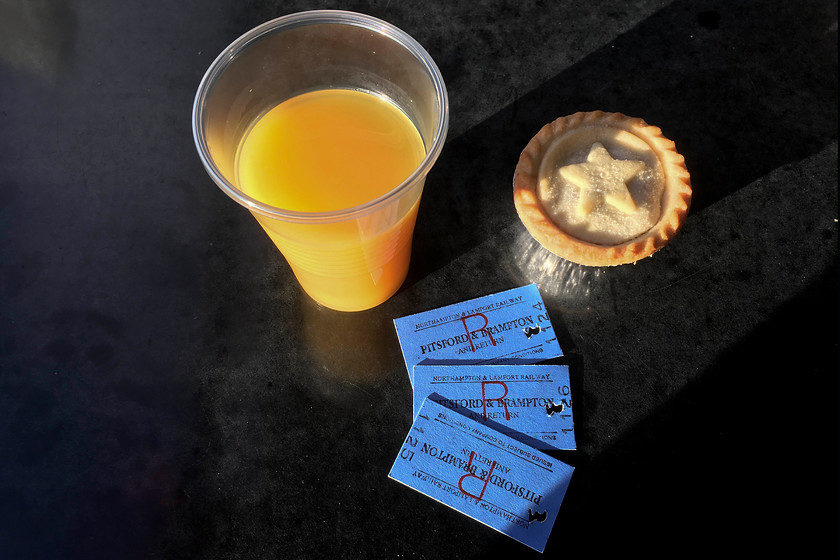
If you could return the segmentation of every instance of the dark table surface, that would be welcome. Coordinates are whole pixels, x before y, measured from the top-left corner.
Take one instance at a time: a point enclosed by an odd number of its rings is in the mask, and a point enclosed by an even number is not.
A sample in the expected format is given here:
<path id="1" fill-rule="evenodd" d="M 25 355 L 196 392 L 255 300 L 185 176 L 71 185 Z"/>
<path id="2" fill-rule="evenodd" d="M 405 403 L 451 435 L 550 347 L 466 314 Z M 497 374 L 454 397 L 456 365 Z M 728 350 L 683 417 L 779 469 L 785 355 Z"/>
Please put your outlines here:
<path id="1" fill-rule="evenodd" d="M 264 558 L 432 558 L 539 557 L 536 552 L 387 478 L 411 422 L 411 389 L 392 323 L 394 318 L 534 282 L 542 292 L 570 366 L 578 449 L 560 456 L 576 469 L 543 558 L 682 557 L 727 553 L 753 557 L 835 558 L 838 554 L 837 15 L 836 2 L 694 0 L 355 2 L 86 2 L 1 0 L 0 13 L 0 557 L 5 559 Z M 370 311 L 347 315 L 318 308 L 303 295 L 284 260 L 250 215 L 213 185 L 198 160 L 189 125 L 192 100 L 205 68 L 232 40 L 259 23 L 291 12 L 323 7 L 357 10 L 388 20 L 415 37 L 438 62 L 448 86 L 452 116 L 447 144 L 425 187 L 409 277 L 394 298 Z M 642 117 L 675 141 L 693 175 L 694 199 L 685 227 L 667 247 L 648 260 L 616 268 L 583 268 L 551 256 L 533 242 L 515 215 L 510 184 L 518 153 L 542 124 L 575 111 L 600 109 Z"/>

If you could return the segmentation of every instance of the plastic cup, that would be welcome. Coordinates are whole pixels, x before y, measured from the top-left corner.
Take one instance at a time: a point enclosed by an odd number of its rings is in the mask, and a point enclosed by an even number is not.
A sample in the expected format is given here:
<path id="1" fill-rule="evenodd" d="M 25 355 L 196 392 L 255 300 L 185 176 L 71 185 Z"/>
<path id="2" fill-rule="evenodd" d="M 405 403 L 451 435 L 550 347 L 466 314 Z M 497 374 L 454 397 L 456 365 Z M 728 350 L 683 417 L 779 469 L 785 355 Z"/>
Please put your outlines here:
<path id="1" fill-rule="evenodd" d="M 442 150 L 448 127 L 448 99 L 441 73 L 428 53 L 410 36 L 387 22 L 365 15 L 346 11 L 318 10 L 289 15 L 267 22 L 239 37 L 213 61 L 200 84 L 193 107 L 193 135 L 202 163 L 213 181 L 228 195 L 251 212 L 283 254 L 303 289 L 319 304 L 341 311 L 357 311 L 372 308 L 390 298 L 404 281 L 408 269 L 413 232 L 425 178 Z M 415 125 L 425 145 L 426 155 L 409 177 L 384 195 L 354 207 L 328 212 L 301 212 L 271 206 L 244 193 L 237 185 L 235 162 L 238 145 L 255 120 L 281 102 L 305 92 L 334 88 L 359 90 L 381 96 L 401 109 Z"/>

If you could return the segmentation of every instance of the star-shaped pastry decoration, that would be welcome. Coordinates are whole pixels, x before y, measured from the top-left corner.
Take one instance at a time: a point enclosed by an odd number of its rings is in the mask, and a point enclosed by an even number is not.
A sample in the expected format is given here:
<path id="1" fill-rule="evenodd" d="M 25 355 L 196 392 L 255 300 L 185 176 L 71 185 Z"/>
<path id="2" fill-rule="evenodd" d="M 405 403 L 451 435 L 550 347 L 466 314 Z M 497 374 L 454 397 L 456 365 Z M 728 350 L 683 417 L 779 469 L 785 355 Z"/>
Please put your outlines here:
<path id="1" fill-rule="evenodd" d="M 574 164 L 562 167 L 559 171 L 561 177 L 575 185 L 580 189 L 580 196 L 576 212 L 580 218 L 588 216 L 602 197 L 604 201 L 622 212 L 628 214 L 636 211 L 636 205 L 627 187 L 626 183 L 634 177 L 645 168 L 645 162 L 634 160 L 617 160 L 613 158 L 602 144 L 596 142 L 591 147 L 585 163 Z"/>

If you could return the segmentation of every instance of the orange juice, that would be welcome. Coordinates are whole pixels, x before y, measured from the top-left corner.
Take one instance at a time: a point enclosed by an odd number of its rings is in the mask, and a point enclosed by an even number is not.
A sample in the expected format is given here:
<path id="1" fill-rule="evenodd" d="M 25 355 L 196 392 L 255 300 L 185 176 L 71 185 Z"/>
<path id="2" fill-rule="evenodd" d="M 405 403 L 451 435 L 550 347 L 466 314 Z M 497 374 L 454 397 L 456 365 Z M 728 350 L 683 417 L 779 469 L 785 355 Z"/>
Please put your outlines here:
<path id="1" fill-rule="evenodd" d="M 338 211 L 363 205 L 386 194 L 407 179 L 425 157 L 424 143 L 412 121 L 393 104 L 373 94 L 347 89 L 310 91 L 281 103 L 261 116 L 244 136 L 238 149 L 236 164 L 238 187 L 245 193 L 262 202 L 285 210 L 310 213 Z M 361 213 L 350 220 L 323 220 L 319 223 L 282 222 L 253 213 L 287 259 L 302 286 L 312 298 L 331 308 L 350 311 L 372 307 L 387 299 L 399 288 L 407 272 L 412 234 L 422 185 L 421 181 L 414 191 L 373 212 Z"/>

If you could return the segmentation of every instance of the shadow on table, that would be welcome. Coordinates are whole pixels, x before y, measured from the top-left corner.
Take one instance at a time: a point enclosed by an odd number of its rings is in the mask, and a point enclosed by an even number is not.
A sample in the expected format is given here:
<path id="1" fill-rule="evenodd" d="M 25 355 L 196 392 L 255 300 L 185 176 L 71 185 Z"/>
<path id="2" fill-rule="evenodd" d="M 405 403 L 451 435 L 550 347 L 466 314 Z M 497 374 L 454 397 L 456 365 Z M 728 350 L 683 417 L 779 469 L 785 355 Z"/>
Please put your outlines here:
<path id="1" fill-rule="evenodd" d="M 554 535 L 555 550 L 563 549 L 564 535 L 574 535 L 573 543 L 594 557 L 644 546 L 648 557 L 667 557 L 688 547 L 696 554 L 713 554 L 723 546 L 733 552 L 768 553 L 771 558 L 792 554 L 804 557 L 835 557 L 839 551 L 836 535 L 840 507 L 838 482 L 837 347 L 837 315 L 822 312 L 827 307 L 837 310 L 837 271 L 832 268 L 739 343 L 725 351 L 711 367 L 654 414 L 577 470 Z M 814 318 L 829 318 L 821 323 Z"/>
<path id="2" fill-rule="evenodd" d="M 428 179 L 418 221 L 408 285 L 437 270 L 517 220 L 512 201 L 512 175 L 521 150 L 543 125 L 563 115 L 590 110 L 616 111 L 640 117 L 662 129 L 686 158 L 694 189 L 692 212 L 697 212 L 745 186 L 785 163 L 795 162 L 815 153 L 837 137 L 836 7 L 826 3 L 713 2 L 678 0 L 462 135 L 449 141 Z"/>

